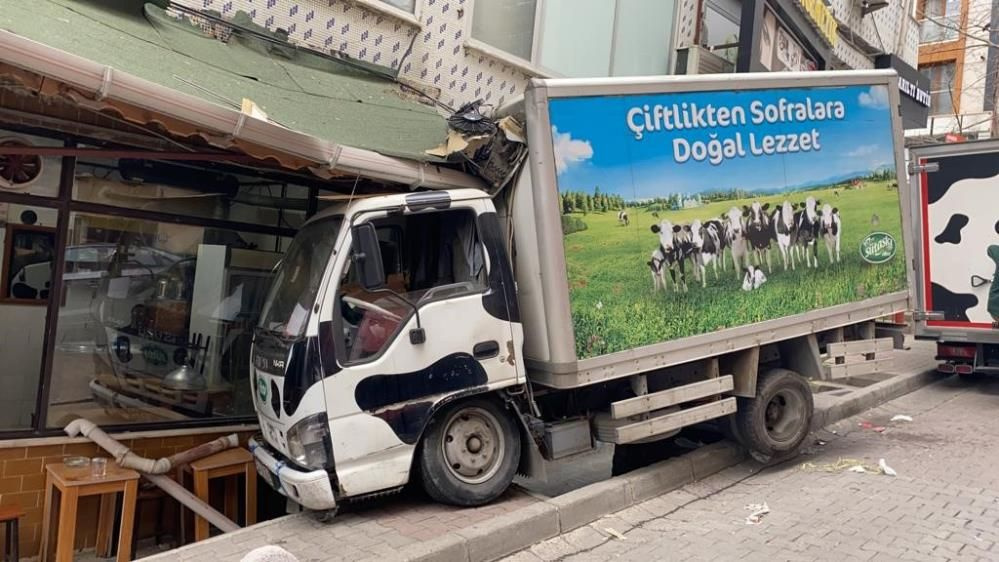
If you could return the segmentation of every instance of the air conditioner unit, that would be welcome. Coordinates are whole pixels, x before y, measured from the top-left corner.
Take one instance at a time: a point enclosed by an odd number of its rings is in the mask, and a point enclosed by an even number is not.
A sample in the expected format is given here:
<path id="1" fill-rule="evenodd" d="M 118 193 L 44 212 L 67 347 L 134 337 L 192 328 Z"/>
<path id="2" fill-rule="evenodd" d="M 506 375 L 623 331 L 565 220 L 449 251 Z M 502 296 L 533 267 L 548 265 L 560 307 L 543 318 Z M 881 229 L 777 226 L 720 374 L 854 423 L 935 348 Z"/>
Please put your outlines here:
<path id="1" fill-rule="evenodd" d="M 675 74 L 682 75 L 710 74 L 723 73 L 731 73 L 735 71 L 734 64 L 704 47 L 696 46 L 689 46 L 677 49 L 677 56 Z"/>

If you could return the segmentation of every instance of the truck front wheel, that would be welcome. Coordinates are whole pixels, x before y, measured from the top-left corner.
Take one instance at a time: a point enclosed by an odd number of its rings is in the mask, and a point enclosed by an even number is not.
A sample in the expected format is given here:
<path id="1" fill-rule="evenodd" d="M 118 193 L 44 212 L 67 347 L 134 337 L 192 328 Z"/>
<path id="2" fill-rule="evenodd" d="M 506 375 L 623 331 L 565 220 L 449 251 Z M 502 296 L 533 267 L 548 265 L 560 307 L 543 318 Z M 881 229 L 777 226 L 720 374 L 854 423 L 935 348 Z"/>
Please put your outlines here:
<path id="1" fill-rule="evenodd" d="M 442 503 L 460 506 L 478 506 L 491 501 L 508 489 L 518 467 L 521 448 L 520 432 L 510 414 L 494 401 L 483 399 L 474 399 L 459 403 L 447 408 L 434 417 L 428 426 L 418 452 L 418 461 L 423 487 L 433 499 Z"/>
<path id="2" fill-rule="evenodd" d="M 773 369 L 761 375 L 758 381 L 756 397 L 751 399 L 739 398 L 736 416 L 737 434 L 742 443 L 758 461 L 767 463 L 780 461 L 794 454 L 809 433 L 814 406 L 810 387 L 805 379 L 795 372 L 783 369 Z"/>

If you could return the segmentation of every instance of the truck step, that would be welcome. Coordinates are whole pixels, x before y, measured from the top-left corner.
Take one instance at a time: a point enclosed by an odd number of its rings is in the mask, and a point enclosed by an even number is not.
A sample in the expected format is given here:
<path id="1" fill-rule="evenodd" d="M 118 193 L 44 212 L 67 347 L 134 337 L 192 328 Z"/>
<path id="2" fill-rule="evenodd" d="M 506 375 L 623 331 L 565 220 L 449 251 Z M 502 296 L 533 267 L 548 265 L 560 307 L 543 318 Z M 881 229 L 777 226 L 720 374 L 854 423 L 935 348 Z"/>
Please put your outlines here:
<path id="1" fill-rule="evenodd" d="M 894 367 L 894 343 L 892 338 L 878 338 L 844 342 L 836 342 L 827 344 L 827 357 L 823 364 L 827 380 L 832 380 L 882 372 Z"/>
<path id="2" fill-rule="evenodd" d="M 627 444 L 678 430 L 685 427 L 734 413 L 737 407 L 735 397 L 729 397 L 718 401 L 701 405 L 615 428 L 610 431 L 607 440 L 616 444 Z"/>
<path id="3" fill-rule="evenodd" d="M 636 397 L 615 402 L 611 404 L 611 418 L 616 419 L 621 419 L 644 413 L 662 409 L 674 405 L 731 391 L 735 388 L 732 374 L 719 377 L 705 380 Z"/>

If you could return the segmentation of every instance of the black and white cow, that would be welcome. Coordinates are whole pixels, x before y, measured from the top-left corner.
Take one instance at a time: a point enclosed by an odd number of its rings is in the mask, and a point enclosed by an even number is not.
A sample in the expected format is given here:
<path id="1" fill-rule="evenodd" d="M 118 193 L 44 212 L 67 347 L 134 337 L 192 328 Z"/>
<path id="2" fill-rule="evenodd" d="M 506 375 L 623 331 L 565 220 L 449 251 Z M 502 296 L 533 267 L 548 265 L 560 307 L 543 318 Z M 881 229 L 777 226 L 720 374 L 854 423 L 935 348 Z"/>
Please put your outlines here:
<path id="1" fill-rule="evenodd" d="M 923 176 L 926 197 L 925 206 L 927 231 L 922 242 L 926 247 L 929 260 L 924 266 L 928 271 L 928 290 L 933 310 L 942 312 L 944 321 L 970 323 L 984 327 L 991 325 L 993 319 L 988 310 L 990 283 L 975 282 L 975 277 L 991 280 L 996 266 L 988 255 L 988 246 L 999 243 L 999 160 L 994 152 L 974 153 L 929 159 L 940 163 L 940 170 Z"/>
<path id="2" fill-rule="evenodd" d="M 629 226 L 629 220 L 627 212 L 625 210 L 621 210 L 618 214 L 618 219 L 619 223 L 623 226 Z"/>
<path id="3" fill-rule="evenodd" d="M 762 267 L 765 260 L 767 267 L 767 272 L 772 274 L 771 257 L 771 247 L 775 236 L 770 223 L 771 218 L 768 212 L 770 205 L 754 202 L 749 206 L 743 206 L 743 214 L 746 220 L 746 235 L 751 251 L 755 255 L 757 267 Z"/>
<path id="4" fill-rule="evenodd" d="M 822 203 L 809 196 L 803 204 L 801 209 L 795 212 L 795 222 L 797 226 L 797 244 L 801 250 L 807 267 L 818 267 L 817 248 L 816 242 L 819 236 L 820 222 L 821 218 L 817 207 Z"/>
<path id="5" fill-rule="evenodd" d="M 841 221 L 838 208 L 834 208 L 827 204 L 823 206 L 820 218 L 820 233 L 824 240 L 829 255 L 830 263 L 840 263 L 840 255 Z"/>
<path id="6" fill-rule="evenodd" d="M 774 232 L 778 248 L 781 253 L 785 272 L 790 264 L 792 270 L 796 269 L 796 260 L 798 252 L 797 237 L 797 225 L 795 221 L 795 209 L 798 207 L 785 200 L 774 212 L 772 216 Z"/>
<path id="7" fill-rule="evenodd" d="M 729 211 L 722 216 L 722 223 L 726 244 L 730 250 L 735 273 L 737 279 L 741 279 L 744 270 L 749 264 L 749 248 L 745 232 L 743 212 L 733 206 Z"/>
<path id="8" fill-rule="evenodd" d="M 653 255 L 649 265 L 653 270 L 654 282 L 656 272 L 653 266 L 657 259 L 661 259 L 659 266 L 659 274 L 663 282 L 656 285 L 656 289 L 661 286 L 665 291 L 665 271 L 669 272 L 674 290 L 686 292 L 687 288 L 685 276 L 685 262 L 690 258 L 694 251 L 689 226 L 673 225 L 669 220 L 665 220 L 651 226 L 651 231 L 659 236 L 659 246 Z"/>
<path id="9" fill-rule="evenodd" d="M 724 251 L 726 244 L 722 225 L 720 221 L 714 220 L 708 220 L 703 223 L 699 220 L 693 220 L 690 226 L 690 234 L 693 247 L 693 259 L 695 278 L 701 282 L 702 287 L 706 287 L 706 269 L 708 265 L 712 265 L 716 281 L 719 277 L 718 268 L 720 261 L 724 270 Z"/>

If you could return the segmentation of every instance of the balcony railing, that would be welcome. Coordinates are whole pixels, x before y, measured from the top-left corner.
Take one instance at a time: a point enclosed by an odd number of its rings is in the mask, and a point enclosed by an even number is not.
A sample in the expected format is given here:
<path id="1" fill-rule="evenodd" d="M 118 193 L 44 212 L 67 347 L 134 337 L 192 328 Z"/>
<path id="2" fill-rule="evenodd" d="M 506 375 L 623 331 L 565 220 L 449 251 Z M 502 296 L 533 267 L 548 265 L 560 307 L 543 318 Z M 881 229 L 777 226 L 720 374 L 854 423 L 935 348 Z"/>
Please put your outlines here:
<path id="1" fill-rule="evenodd" d="M 920 44 L 957 40 L 959 34 L 960 20 L 959 15 L 953 15 L 951 16 L 936 16 L 932 19 L 925 19 L 920 22 Z"/>

